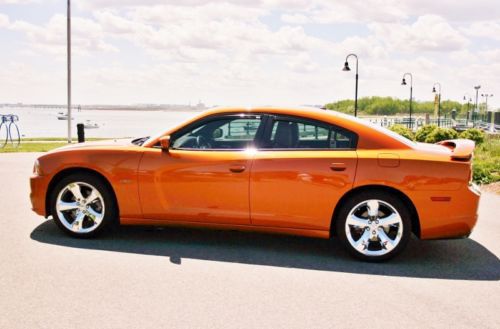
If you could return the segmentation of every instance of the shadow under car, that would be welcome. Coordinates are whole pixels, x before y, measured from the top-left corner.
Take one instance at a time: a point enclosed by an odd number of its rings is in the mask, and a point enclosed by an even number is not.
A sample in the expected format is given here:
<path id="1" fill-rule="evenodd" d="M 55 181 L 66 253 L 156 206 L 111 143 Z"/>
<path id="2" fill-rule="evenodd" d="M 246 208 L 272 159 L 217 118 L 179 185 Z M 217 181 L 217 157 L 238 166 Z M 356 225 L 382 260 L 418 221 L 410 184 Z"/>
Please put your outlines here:
<path id="1" fill-rule="evenodd" d="M 396 258 L 384 263 L 367 263 L 352 258 L 343 249 L 338 241 L 291 236 L 229 231 L 168 227 L 145 227 L 123 226 L 116 229 L 111 233 L 95 239 L 76 239 L 67 236 L 60 231 L 52 220 L 47 220 L 34 229 L 30 236 L 38 242 L 74 248 L 100 250 L 168 257 L 171 262 L 180 265 L 183 258 L 295 268 L 314 270 L 402 277 L 462 280 L 479 280 L 498 281 L 500 277 L 500 263 L 498 257 L 483 246 L 471 239 L 421 241 L 415 238 L 411 239 L 406 249 Z"/>

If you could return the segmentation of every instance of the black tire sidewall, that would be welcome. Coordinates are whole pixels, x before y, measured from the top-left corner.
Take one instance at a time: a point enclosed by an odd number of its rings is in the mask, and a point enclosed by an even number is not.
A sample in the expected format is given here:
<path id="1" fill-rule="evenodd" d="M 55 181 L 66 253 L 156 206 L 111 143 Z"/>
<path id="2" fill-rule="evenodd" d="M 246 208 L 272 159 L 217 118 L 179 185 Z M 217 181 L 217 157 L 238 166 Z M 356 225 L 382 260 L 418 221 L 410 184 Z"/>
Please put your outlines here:
<path id="1" fill-rule="evenodd" d="M 363 191 L 347 199 L 342 205 L 335 219 L 335 228 L 337 235 L 343 246 L 350 254 L 359 259 L 376 262 L 380 261 L 384 261 L 392 258 L 399 254 L 407 245 L 411 235 L 412 226 L 411 223 L 411 214 L 407 206 L 403 200 L 395 194 L 384 191 Z M 402 220 L 403 226 L 403 234 L 399 243 L 395 248 L 388 253 L 380 256 L 371 256 L 365 255 L 359 252 L 352 247 L 346 236 L 345 225 L 349 212 L 358 204 L 370 199 L 374 199 L 383 201 L 394 207 L 398 212 Z"/>
<path id="2" fill-rule="evenodd" d="M 99 177 L 95 175 L 87 173 L 75 173 L 62 178 L 51 191 L 50 200 L 51 213 L 55 222 L 60 229 L 67 234 L 73 237 L 84 238 L 89 238 L 94 237 L 112 228 L 117 221 L 116 201 L 112 192 L 106 183 Z M 61 190 L 69 184 L 75 182 L 80 182 L 89 184 L 98 190 L 102 197 L 105 205 L 105 214 L 103 219 L 99 226 L 93 231 L 86 233 L 77 233 L 70 230 L 63 225 L 57 214 L 56 206 L 57 198 Z"/>

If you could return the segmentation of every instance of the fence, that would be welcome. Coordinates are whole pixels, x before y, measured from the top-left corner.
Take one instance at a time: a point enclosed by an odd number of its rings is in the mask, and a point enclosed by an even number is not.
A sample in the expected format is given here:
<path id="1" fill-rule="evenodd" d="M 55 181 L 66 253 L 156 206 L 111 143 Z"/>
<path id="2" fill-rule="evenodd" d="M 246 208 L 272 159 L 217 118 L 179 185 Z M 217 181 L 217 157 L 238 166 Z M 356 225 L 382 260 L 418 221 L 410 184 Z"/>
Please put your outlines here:
<path id="1" fill-rule="evenodd" d="M 414 130 L 419 128 L 424 125 L 428 124 L 439 125 L 440 127 L 449 128 L 453 127 L 453 120 L 449 118 L 430 119 L 426 122 L 425 118 L 419 117 L 413 117 L 410 122 L 410 117 L 382 117 L 368 117 L 362 118 L 382 127 L 389 127 L 396 124 L 405 126 Z"/>

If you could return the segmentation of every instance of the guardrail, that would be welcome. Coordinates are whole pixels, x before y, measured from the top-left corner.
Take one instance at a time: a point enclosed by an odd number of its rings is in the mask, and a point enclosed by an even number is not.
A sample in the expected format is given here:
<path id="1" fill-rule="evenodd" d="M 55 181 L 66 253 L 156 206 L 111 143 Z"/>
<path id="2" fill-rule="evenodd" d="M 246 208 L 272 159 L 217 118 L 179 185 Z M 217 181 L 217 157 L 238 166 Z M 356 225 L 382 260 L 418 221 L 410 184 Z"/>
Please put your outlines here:
<path id="1" fill-rule="evenodd" d="M 370 117 L 362 118 L 382 127 L 389 127 L 396 124 L 405 126 L 414 130 L 415 130 L 427 124 L 438 125 L 438 119 L 430 119 L 426 122 L 425 118 L 419 117 L 410 119 L 409 117 L 388 117 L 382 116 L 380 117 Z M 453 125 L 453 120 L 449 118 L 441 118 L 439 121 L 439 126 L 445 128 L 451 128 Z"/>
<path id="2" fill-rule="evenodd" d="M 0 114 L 0 148 L 4 148 L 10 141 L 13 147 L 17 148 L 20 144 L 21 137 L 19 129 L 16 122 L 18 122 L 19 118 L 17 115 L 11 114 L 4 115 Z"/>

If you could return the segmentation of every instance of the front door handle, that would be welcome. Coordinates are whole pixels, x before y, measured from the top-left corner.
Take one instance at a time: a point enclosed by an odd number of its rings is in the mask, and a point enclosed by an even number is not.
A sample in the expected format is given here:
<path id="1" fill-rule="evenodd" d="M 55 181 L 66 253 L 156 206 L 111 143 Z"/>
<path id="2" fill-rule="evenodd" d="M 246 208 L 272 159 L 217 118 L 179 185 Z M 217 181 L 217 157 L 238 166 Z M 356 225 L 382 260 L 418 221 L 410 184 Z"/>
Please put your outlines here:
<path id="1" fill-rule="evenodd" d="M 344 163 L 332 163 L 330 166 L 331 170 L 336 171 L 344 171 L 346 168 L 346 164 Z"/>
<path id="2" fill-rule="evenodd" d="M 243 165 L 231 165 L 229 169 L 230 171 L 236 173 L 240 173 L 242 172 L 247 168 Z"/>

